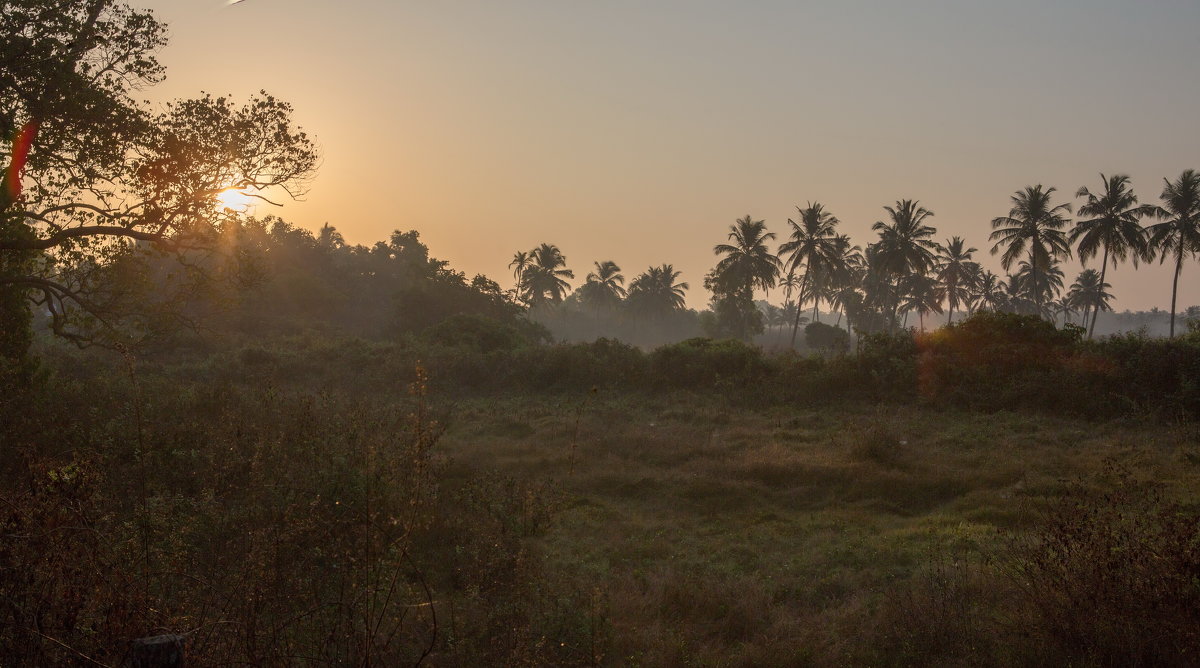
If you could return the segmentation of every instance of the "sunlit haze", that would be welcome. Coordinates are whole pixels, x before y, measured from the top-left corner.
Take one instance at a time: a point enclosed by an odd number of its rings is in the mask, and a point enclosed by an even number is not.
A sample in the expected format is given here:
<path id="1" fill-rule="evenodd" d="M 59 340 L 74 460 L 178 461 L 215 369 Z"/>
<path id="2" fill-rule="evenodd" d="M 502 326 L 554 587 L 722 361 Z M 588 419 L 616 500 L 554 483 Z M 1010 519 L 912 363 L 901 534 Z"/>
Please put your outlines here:
<path id="1" fill-rule="evenodd" d="M 160 55 L 168 81 L 144 93 L 157 103 L 206 91 L 243 97 L 262 89 L 295 105 L 297 119 L 320 143 L 324 162 L 306 197 L 276 213 L 311 230 L 329 221 L 352 243 L 374 243 L 396 229 L 417 229 L 435 256 L 470 274 L 481 272 L 511 287 L 511 254 L 545 241 L 559 245 L 580 282 L 595 260 L 615 260 L 629 277 L 653 265 L 672 262 L 690 284 L 689 305 L 701 308 L 708 300 L 701 278 L 716 262 L 712 252 L 736 218 L 749 214 L 782 235 L 796 205 L 819 200 L 842 221 L 841 230 L 862 246 L 876 238 L 869 228 L 897 198 L 915 198 L 934 212 L 939 241 L 962 235 L 993 271 L 1000 266 L 987 241 L 990 219 L 1007 213 L 1012 191 L 1037 183 L 1058 188 L 1059 201 L 1072 201 L 1078 187 L 1100 188 L 1099 173 L 1128 173 L 1142 202 L 1157 203 L 1164 179 L 1200 165 L 1200 92 L 1194 70 L 1200 59 L 1200 4 L 1190 0 L 1140 2 L 751 2 L 426 2 L 294 0 L 140 1 L 169 23 L 172 41 Z M 1116 310 L 1170 306 L 1170 264 L 1133 271 L 1128 265 L 1109 273 Z M 1200 302 L 1199 266 L 1185 264 L 1179 299 L 1181 307 Z M 1066 270 L 1068 284 L 1079 268 L 1073 261 Z"/>

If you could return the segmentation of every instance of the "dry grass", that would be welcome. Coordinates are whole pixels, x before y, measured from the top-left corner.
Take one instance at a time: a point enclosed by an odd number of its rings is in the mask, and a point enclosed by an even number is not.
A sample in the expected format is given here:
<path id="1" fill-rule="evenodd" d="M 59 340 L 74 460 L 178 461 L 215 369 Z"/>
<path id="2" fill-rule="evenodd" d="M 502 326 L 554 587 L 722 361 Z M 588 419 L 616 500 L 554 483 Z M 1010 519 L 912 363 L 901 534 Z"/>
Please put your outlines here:
<path id="1" fill-rule="evenodd" d="M 525 399 L 466 406 L 445 438 L 445 452 L 513 477 L 557 481 L 570 499 L 544 540 L 547 558 L 603 589 L 613 638 L 608 660 L 621 665 L 828 665 L 911 662 L 919 657 L 941 663 L 1002 664 L 1022 659 L 996 642 L 1001 629 L 982 639 L 959 628 L 974 618 L 1003 609 L 1006 592 L 974 571 L 960 572 L 956 563 L 981 567 L 998 548 L 1004 531 L 1020 531 L 1037 522 L 1037 513 L 1064 493 L 1070 480 L 1088 479 L 1113 458 L 1167 484 L 1170 494 L 1193 498 L 1200 489 L 1200 452 L 1194 430 L 1139 423 L 1094 424 L 1001 412 L 989 414 L 907 408 L 874 408 L 730 410 L 724 402 L 687 395 L 635 401 L 621 396 L 594 397 L 580 413 L 572 403 Z"/>

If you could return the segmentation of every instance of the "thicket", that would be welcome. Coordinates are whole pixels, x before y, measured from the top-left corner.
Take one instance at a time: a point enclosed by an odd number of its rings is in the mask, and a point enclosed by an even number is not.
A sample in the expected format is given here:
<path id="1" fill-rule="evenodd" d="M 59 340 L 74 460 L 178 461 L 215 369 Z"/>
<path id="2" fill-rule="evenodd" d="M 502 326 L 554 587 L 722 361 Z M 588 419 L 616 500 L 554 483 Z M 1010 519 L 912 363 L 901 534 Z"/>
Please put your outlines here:
<path id="1" fill-rule="evenodd" d="M 412 380 L 412 371 L 419 363 L 430 371 L 433 392 L 463 395 L 514 392 L 586 392 L 595 387 L 630 392 L 721 391 L 736 405 L 819 404 L 843 401 L 890 401 L 984 410 L 1026 410 L 1092 417 L 1126 414 L 1188 420 L 1200 414 L 1200 332 L 1173 339 L 1150 338 L 1133 334 L 1086 342 L 1076 326 L 1057 327 L 1037 317 L 982 311 L 963 321 L 928 334 L 910 331 L 863 335 L 852 353 L 821 356 L 771 355 L 738 340 L 694 338 L 647 352 L 613 339 L 599 339 L 590 343 L 544 344 L 540 330 L 475 315 L 454 316 L 416 336 L 404 336 L 392 341 L 370 341 L 311 333 L 244 344 L 233 354 L 219 348 L 147 358 L 149 364 L 164 365 L 182 377 L 200 375 L 229 380 L 250 379 L 318 389 L 333 386 L 367 394 L 383 392 Z"/>
<path id="2" fill-rule="evenodd" d="M 544 565 L 537 540 L 551 521 L 561 497 L 552 485 L 499 477 L 441 457 L 436 446 L 444 423 L 427 406 L 419 377 L 409 399 L 396 403 L 407 387 L 382 400 L 208 381 L 187 384 L 161 376 L 91 373 L 48 376 L 0 400 L 5 455 L 0 464 L 0 665 L 126 664 L 131 639 L 172 633 L 184 637 L 189 665 L 413 665 L 426 658 L 438 665 L 593 665 L 605 631 L 590 590 L 577 588 Z"/>

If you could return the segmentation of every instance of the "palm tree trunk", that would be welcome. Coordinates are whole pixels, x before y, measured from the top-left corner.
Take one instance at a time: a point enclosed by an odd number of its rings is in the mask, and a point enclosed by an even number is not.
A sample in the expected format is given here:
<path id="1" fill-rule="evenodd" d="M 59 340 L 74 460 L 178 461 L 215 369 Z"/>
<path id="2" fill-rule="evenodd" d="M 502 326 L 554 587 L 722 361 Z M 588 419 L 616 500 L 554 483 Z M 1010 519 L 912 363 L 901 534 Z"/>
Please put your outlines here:
<path id="1" fill-rule="evenodd" d="M 796 307 L 796 315 L 794 320 L 792 334 L 790 344 L 790 349 L 794 350 L 796 338 L 802 306 L 805 294 L 809 281 L 809 272 L 806 272 L 805 279 L 802 284 Z"/>
<path id="2" fill-rule="evenodd" d="M 954 286 L 951 286 L 951 294 L 949 300 L 949 309 L 948 313 L 947 326 L 951 325 L 953 322 L 953 314 L 956 303 L 953 291 Z"/>
<path id="3" fill-rule="evenodd" d="M 814 308 L 812 322 L 819 322 L 819 318 L 818 309 L 820 296 L 818 294 L 814 300 Z"/>
<path id="4" fill-rule="evenodd" d="M 1036 233 L 1031 237 L 1030 256 L 1030 275 L 1036 309 L 1036 313 L 1039 318 L 1044 316 L 1043 309 L 1042 294 L 1040 288 L 1040 282 L 1038 276 L 1038 271 L 1036 251 L 1039 245 L 1039 238 Z"/>
<path id="5" fill-rule="evenodd" d="M 1184 244 L 1183 243 L 1183 236 L 1181 233 L 1180 238 L 1180 245 L 1177 254 L 1176 270 L 1174 274 L 1172 294 L 1170 328 L 1169 338 L 1174 338 L 1176 302 L 1178 281 L 1182 268 Z"/>
<path id="6" fill-rule="evenodd" d="M 1100 283 L 1098 287 L 1098 293 L 1094 302 L 1088 305 L 1092 313 L 1088 333 L 1088 340 L 1092 339 L 1095 325 L 1096 318 L 1098 315 L 1100 303 L 1104 289 L 1105 277 L 1106 275 L 1108 254 L 1109 250 L 1106 243 L 1104 251 L 1102 269 L 1100 277 Z M 1085 310 L 1085 324 L 1087 321 L 1087 313 Z"/>

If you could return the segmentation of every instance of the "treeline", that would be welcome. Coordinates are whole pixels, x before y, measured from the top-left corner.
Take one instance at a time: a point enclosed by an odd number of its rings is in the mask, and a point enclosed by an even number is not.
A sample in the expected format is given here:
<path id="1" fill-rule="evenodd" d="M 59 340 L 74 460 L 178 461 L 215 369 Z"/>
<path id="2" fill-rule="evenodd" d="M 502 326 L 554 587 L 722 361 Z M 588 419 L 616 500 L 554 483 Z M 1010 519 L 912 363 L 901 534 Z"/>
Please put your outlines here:
<path id="1" fill-rule="evenodd" d="M 1009 214 L 992 219 L 991 252 L 1001 254 L 1002 277 L 984 268 L 974 257 L 979 250 L 957 235 L 937 242 L 937 229 L 929 224 L 935 214 L 916 200 L 901 200 L 884 208 L 888 219 L 873 224 L 879 238 L 863 247 L 838 232 L 839 220 L 819 202 L 798 208 L 797 220 L 788 219 L 788 235 L 771 251 L 776 234 L 767 231 L 766 222 L 746 216 L 730 227 L 727 242 L 713 247 L 719 261 L 703 280 L 712 296 L 708 312 L 686 320 L 709 336 L 749 340 L 769 329 L 791 328 L 788 347 L 795 348 L 800 323 L 818 319 L 822 305 L 838 314 L 836 324 L 868 333 L 906 328 L 912 313 L 922 331 L 929 316 L 944 313 L 949 324 L 957 313 L 968 315 L 979 310 L 1035 315 L 1065 323 L 1077 321 L 1093 336 L 1098 314 L 1113 310 L 1107 269 L 1123 262 L 1171 261 L 1175 268 L 1168 333 L 1174 336 L 1178 282 L 1184 262 L 1200 253 L 1200 175 L 1188 169 L 1174 181 L 1166 180 L 1159 205 L 1141 204 L 1127 175 L 1101 176 L 1102 188 L 1094 192 L 1083 186 L 1075 194 L 1084 200 L 1074 221 L 1070 202 L 1055 202 L 1055 187 L 1029 186 L 1013 194 Z M 627 293 L 621 268 L 612 260 L 598 262 L 573 294 L 567 280 L 575 276 L 557 245 L 544 244 L 512 256 L 516 296 L 541 321 L 567 336 L 582 330 L 603 333 L 618 331 L 631 313 L 662 319 L 683 313 L 684 284 L 670 264 L 650 268 L 632 280 Z M 1062 262 L 1076 255 L 1085 264 L 1099 258 L 1099 268 L 1086 268 L 1068 285 Z M 783 303 L 778 306 L 754 300 L 755 291 L 783 288 Z M 811 303 L 811 316 L 801 315 Z"/>

